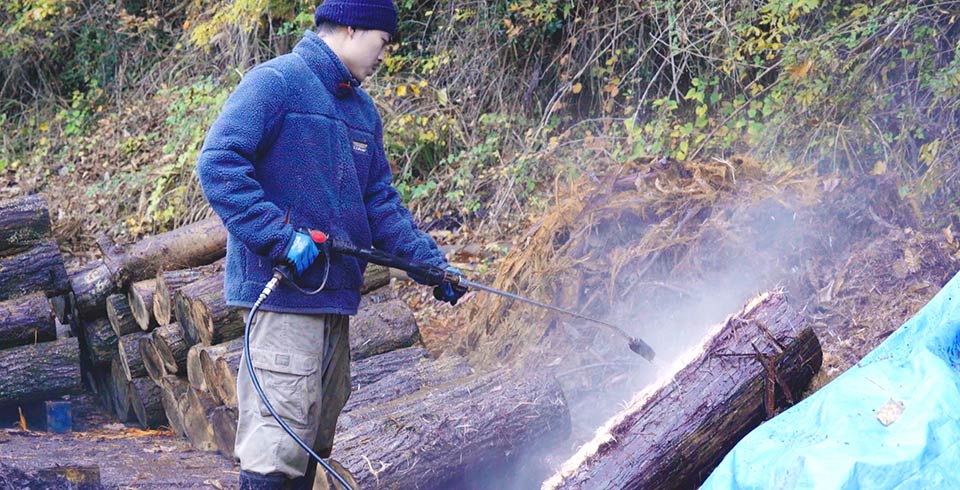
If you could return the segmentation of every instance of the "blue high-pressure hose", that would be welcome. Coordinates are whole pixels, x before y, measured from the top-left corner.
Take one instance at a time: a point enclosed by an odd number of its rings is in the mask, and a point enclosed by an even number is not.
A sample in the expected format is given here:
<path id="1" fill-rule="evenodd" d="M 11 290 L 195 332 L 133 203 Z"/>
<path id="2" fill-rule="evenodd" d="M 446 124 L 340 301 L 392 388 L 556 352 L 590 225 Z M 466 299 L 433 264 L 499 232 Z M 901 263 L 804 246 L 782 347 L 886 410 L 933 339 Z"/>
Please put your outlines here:
<path id="1" fill-rule="evenodd" d="M 282 278 L 286 279 L 288 283 L 303 294 L 311 295 L 319 293 L 324 287 L 328 276 L 330 263 L 329 257 L 325 256 L 326 262 L 326 267 L 323 281 L 318 289 L 311 291 L 301 289 L 290 276 L 287 268 L 283 266 L 275 267 L 273 276 L 267 283 L 251 309 L 245 323 L 244 346 L 244 356 L 246 360 L 246 366 L 253 385 L 264 405 L 288 435 L 329 473 L 346 489 L 353 490 L 352 486 L 335 470 L 296 434 L 278 414 L 272 406 L 261 386 L 255 372 L 250 351 L 250 335 L 253 325 L 253 319 L 259 308 L 267 298 L 278 286 Z"/>

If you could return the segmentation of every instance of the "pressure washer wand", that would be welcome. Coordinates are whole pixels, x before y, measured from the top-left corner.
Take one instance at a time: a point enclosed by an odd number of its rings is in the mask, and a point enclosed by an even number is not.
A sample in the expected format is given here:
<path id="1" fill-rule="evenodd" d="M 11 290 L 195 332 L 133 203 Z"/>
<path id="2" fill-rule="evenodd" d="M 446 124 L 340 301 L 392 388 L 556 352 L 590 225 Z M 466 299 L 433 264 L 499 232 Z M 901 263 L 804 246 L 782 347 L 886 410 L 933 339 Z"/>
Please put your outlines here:
<path id="1" fill-rule="evenodd" d="M 481 290 L 526 303 L 593 323 L 607 328 L 624 338 L 632 351 L 650 361 L 654 359 L 655 353 L 651 346 L 639 338 L 629 336 L 622 328 L 607 322 L 585 316 L 581 314 L 537 301 L 471 281 L 460 275 L 451 273 L 439 267 L 409 260 L 378 250 L 358 247 L 347 241 L 333 238 L 315 230 L 308 230 L 310 236 L 319 246 L 328 247 L 331 252 L 352 256 L 368 262 L 405 271 L 423 277 L 430 285 L 438 285 L 447 281 L 455 287 L 471 288 Z"/>
<path id="2" fill-rule="evenodd" d="M 593 318 L 568 310 L 534 300 L 471 281 L 461 276 L 457 282 L 460 286 L 473 289 L 478 289 L 560 313 L 593 323 L 607 328 L 627 340 L 630 349 L 649 361 L 653 361 L 655 353 L 651 346 L 641 339 L 629 336 L 623 329 L 613 324 Z"/>

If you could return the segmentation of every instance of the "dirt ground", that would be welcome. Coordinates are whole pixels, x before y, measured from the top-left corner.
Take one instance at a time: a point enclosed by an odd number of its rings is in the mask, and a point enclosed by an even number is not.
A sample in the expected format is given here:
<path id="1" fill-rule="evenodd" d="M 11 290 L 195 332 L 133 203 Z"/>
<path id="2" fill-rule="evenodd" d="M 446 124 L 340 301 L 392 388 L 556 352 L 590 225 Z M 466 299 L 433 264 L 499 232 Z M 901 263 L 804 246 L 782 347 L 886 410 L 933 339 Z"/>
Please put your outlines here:
<path id="1" fill-rule="evenodd" d="M 239 470 L 237 465 L 216 453 L 201 452 L 192 448 L 186 439 L 174 436 L 170 431 L 145 431 L 118 423 L 114 417 L 99 407 L 94 395 L 81 395 L 71 399 L 75 432 L 63 434 L 46 433 L 31 417 L 27 418 L 27 431 L 20 430 L 19 423 L 6 420 L 0 434 L 0 463 L 30 474 L 40 469 L 70 465 L 99 467 L 102 486 L 107 489 L 236 489 Z"/>

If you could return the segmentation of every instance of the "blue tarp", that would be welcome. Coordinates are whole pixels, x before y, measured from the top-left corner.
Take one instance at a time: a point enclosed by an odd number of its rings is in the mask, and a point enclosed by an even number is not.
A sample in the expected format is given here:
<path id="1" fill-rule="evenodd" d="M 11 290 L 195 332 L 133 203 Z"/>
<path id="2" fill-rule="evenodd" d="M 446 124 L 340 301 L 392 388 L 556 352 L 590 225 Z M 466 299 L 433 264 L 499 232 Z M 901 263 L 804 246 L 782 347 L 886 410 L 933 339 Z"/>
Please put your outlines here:
<path id="1" fill-rule="evenodd" d="M 959 273 L 920 311 L 859 363 L 800 403 L 752 431 L 730 452 L 702 486 L 704 490 L 733 489 L 960 489 L 960 277 Z"/>

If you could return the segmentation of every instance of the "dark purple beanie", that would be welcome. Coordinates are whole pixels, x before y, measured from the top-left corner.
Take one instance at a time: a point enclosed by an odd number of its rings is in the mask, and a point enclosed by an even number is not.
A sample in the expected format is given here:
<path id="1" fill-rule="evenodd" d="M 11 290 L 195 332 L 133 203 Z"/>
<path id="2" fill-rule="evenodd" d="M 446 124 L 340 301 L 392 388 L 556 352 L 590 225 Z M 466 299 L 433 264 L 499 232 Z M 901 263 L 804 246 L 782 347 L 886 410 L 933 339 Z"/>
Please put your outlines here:
<path id="1" fill-rule="evenodd" d="M 317 9 L 315 13 L 315 22 L 318 26 L 321 21 L 327 21 L 340 25 L 364 29 L 381 30 L 389 33 L 392 37 L 396 35 L 397 27 L 397 11 L 392 0 L 325 0 Z"/>

